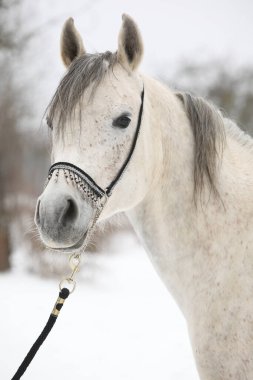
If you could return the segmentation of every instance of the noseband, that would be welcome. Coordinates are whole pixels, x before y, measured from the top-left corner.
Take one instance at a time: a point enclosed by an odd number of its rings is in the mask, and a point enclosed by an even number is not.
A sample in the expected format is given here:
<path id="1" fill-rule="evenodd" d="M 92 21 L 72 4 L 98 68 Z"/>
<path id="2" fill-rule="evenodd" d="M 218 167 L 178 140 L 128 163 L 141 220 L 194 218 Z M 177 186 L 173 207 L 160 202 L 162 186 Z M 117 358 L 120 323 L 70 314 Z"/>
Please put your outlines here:
<path id="1" fill-rule="evenodd" d="M 54 174 L 57 181 L 60 169 L 61 171 L 62 169 L 67 182 L 71 182 L 76 184 L 84 199 L 88 200 L 92 205 L 95 211 L 94 216 L 88 228 L 85 240 L 82 247 L 86 247 L 90 236 L 96 222 L 113 190 L 116 185 L 121 178 L 127 167 L 131 159 L 136 146 L 137 141 L 139 134 L 142 119 L 144 99 L 144 87 L 141 94 L 141 103 L 139 111 L 137 125 L 133 140 L 128 155 L 117 174 L 110 184 L 104 189 L 97 184 L 93 179 L 93 178 L 80 168 L 71 163 L 67 162 L 59 162 L 55 163 L 50 167 L 48 175 L 48 183 Z"/>

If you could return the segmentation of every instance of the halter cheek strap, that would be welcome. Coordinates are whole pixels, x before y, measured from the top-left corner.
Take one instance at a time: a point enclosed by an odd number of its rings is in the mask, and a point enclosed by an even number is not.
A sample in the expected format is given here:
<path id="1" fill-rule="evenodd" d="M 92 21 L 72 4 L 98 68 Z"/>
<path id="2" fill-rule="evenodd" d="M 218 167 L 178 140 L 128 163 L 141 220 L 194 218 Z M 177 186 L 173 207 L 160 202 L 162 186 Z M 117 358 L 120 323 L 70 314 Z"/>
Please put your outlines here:
<path id="1" fill-rule="evenodd" d="M 138 120 L 136 130 L 134 136 L 129 153 L 126 159 L 115 177 L 112 181 L 106 188 L 105 190 L 100 187 L 87 173 L 80 168 L 71 163 L 65 162 L 58 162 L 52 165 L 49 170 L 48 179 L 50 179 L 54 171 L 61 169 L 66 170 L 73 174 L 77 176 L 92 189 L 98 199 L 100 199 L 105 196 L 109 197 L 112 193 L 112 191 L 122 176 L 128 165 L 135 149 L 140 129 L 142 119 L 144 99 L 144 87 L 141 94 L 141 103 L 138 116 Z"/>
<path id="2" fill-rule="evenodd" d="M 106 193 L 109 197 L 110 196 L 113 189 L 123 174 L 130 160 L 135 149 L 135 148 L 139 134 L 142 118 L 143 111 L 144 95 L 144 87 L 141 94 L 141 105 L 139 110 L 138 119 L 136 130 L 129 153 L 126 159 L 118 173 L 114 179 L 111 183 L 106 189 Z"/>

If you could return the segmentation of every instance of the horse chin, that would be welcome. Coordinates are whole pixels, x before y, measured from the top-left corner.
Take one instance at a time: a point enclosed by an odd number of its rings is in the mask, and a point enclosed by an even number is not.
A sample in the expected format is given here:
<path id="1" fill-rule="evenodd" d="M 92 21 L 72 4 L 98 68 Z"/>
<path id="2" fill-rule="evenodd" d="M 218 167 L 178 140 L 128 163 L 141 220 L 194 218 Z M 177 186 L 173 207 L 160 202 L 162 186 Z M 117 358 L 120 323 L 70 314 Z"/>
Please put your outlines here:
<path id="1" fill-rule="evenodd" d="M 80 252 L 80 251 L 84 245 L 87 236 L 87 232 L 89 231 L 86 231 L 78 241 L 74 245 L 61 247 L 54 246 L 49 244 L 45 244 L 46 248 L 47 248 L 52 251 L 56 252 L 65 253 L 73 253 Z"/>

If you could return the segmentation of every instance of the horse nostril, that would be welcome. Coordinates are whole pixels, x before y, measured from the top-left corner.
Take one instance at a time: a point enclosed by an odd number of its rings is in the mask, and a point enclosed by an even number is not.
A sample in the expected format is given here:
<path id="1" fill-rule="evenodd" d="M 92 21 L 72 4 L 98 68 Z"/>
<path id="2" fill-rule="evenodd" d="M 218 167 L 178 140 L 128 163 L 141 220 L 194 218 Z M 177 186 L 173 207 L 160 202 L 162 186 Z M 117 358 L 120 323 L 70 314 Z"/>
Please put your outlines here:
<path id="1" fill-rule="evenodd" d="M 67 199 L 67 204 L 61 217 L 61 221 L 64 226 L 74 221 L 77 217 L 78 213 L 78 209 L 76 204 L 74 200 L 72 199 Z"/>
<path id="2" fill-rule="evenodd" d="M 36 206 L 36 211 L 35 220 L 36 224 L 39 224 L 40 222 L 40 216 L 39 212 L 40 206 L 40 200 L 38 200 L 37 207 Z"/>

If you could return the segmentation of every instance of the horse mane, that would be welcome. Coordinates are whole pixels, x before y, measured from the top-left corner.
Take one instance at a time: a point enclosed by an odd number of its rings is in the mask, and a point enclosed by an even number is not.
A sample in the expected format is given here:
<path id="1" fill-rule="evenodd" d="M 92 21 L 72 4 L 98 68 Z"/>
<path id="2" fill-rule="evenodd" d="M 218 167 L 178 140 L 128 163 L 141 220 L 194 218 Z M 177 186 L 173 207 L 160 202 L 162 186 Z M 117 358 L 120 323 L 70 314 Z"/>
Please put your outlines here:
<path id="1" fill-rule="evenodd" d="M 116 62 L 116 54 L 108 51 L 104 53 L 88 54 L 87 53 L 75 59 L 70 66 L 66 74 L 62 79 L 46 110 L 48 121 L 49 124 L 53 125 L 54 118 L 57 118 L 58 131 L 64 127 L 73 114 L 84 93 L 87 88 L 91 88 L 91 97 L 92 97 L 96 89 L 102 81 L 109 69 L 113 69 L 113 67 Z"/>
<path id="2" fill-rule="evenodd" d="M 196 97 L 188 93 L 179 92 L 175 95 L 182 101 L 192 129 L 195 143 L 194 162 L 194 191 L 195 201 L 197 195 L 201 194 L 205 183 L 209 185 L 210 190 L 217 196 L 220 196 L 217 187 L 217 173 L 219 158 L 221 157 L 225 140 L 225 120 L 219 110 L 210 103 L 200 97 Z"/>

